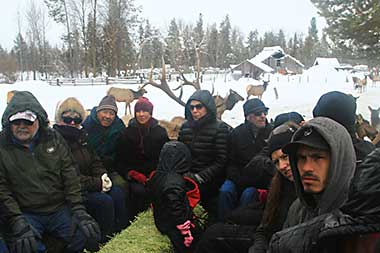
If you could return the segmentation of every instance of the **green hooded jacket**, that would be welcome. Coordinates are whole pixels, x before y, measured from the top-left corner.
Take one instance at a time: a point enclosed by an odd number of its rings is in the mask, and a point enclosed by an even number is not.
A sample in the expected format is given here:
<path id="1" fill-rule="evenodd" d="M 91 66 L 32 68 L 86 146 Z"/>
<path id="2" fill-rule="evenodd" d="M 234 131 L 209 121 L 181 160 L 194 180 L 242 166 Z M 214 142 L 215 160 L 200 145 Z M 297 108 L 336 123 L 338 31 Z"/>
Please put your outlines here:
<path id="1" fill-rule="evenodd" d="M 0 133 L 0 210 L 7 219 L 11 219 L 22 214 L 24 212 L 29 212 L 41 214 L 46 214 L 55 212 L 64 206 L 68 206 L 78 208 L 83 208 L 82 204 L 82 198 L 80 192 L 80 179 L 73 164 L 72 156 L 70 150 L 62 136 L 54 130 L 48 127 L 48 123 L 47 114 L 35 97 L 30 92 L 24 91 L 19 91 L 15 95 L 5 110 L 2 119 L 3 130 Z M 37 114 L 40 125 L 37 135 L 38 136 L 31 147 L 28 148 L 16 143 L 12 137 L 9 121 L 9 117 L 15 113 L 26 110 L 31 110 Z"/>

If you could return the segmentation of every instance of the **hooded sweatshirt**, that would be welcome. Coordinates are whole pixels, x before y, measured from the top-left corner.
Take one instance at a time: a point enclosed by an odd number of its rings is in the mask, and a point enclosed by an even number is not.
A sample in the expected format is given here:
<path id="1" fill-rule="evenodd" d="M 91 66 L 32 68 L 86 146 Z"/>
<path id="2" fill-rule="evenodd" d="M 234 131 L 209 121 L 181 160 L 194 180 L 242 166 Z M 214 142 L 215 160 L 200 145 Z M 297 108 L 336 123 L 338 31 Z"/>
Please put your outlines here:
<path id="1" fill-rule="evenodd" d="M 297 166 L 297 161 L 296 152 L 289 154 L 290 161 L 295 183 L 296 191 L 298 199 L 292 205 L 289 211 L 287 219 L 284 225 L 284 228 L 296 225 L 319 215 L 330 212 L 340 207 L 344 202 L 347 199 L 350 183 L 355 171 L 355 166 L 356 158 L 354 148 L 349 134 L 343 126 L 336 122 L 328 118 L 322 117 L 318 117 L 309 121 L 294 134 L 292 141 L 297 141 L 303 133 L 306 128 L 311 128 L 319 133 L 325 140 L 329 146 L 330 150 L 330 164 L 328 174 L 327 184 L 323 192 L 317 195 L 305 193 L 303 187 L 300 175 Z"/>

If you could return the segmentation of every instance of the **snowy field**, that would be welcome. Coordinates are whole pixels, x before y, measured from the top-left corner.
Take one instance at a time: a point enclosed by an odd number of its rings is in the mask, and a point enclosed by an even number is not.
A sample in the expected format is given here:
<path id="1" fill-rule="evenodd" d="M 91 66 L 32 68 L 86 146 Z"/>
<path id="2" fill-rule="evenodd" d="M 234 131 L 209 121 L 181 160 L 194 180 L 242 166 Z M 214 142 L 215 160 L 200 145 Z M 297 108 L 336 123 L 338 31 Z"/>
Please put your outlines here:
<path id="1" fill-rule="evenodd" d="M 376 108 L 380 107 L 380 84 L 376 87 L 369 78 L 366 91 L 359 93 L 354 90 L 351 74 L 344 72 L 338 72 L 333 69 L 321 68 L 317 66 L 306 71 L 301 75 L 291 76 L 271 75 L 268 87 L 262 98 L 266 106 L 270 108 L 268 118 L 273 118 L 281 112 L 296 111 L 304 115 L 306 119 L 312 118 L 312 110 L 320 96 L 329 91 L 337 90 L 354 95 L 355 97 L 360 96 L 357 101 L 358 105 L 357 113 L 361 113 L 367 120 L 371 116 L 368 107 Z M 50 86 L 47 82 L 39 81 L 28 81 L 24 82 L 18 82 L 12 85 L 0 84 L 0 114 L 2 115 L 6 105 L 6 100 L 7 92 L 11 90 L 27 90 L 31 92 L 35 95 L 47 112 L 51 121 L 54 121 L 55 108 L 57 103 L 61 100 L 71 96 L 77 97 L 82 103 L 87 110 L 96 106 L 111 86 Z M 184 116 L 184 108 L 171 99 L 162 91 L 150 85 L 146 86 L 147 94 L 144 95 L 149 98 L 154 105 L 153 116 L 158 119 L 164 119 L 169 120 L 175 116 Z M 231 88 L 236 91 L 246 99 L 245 87 L 249 84 L 260 84 L 252 79 L 242 78 L 235 82 L 230 74 L 215 80 L 214 84 L 215 88 L 214 94 L 218 94 L 224 97 Z M 232 126 L 236 126 L 244 121 L 242 106 L 244 102 L 240 102 L 235 105 L 232 111 L 226 111 L 223 116 L 223 120 Z M 185 101 L 194 91 L 193 87 L 185 86 L 184 91 L 183 100 Z M 119 113 L 119 117 L 123 116 L 125 112 L 125 107 L 124 103 L 118 103 Z M 211 90 L 213 81 L 206 81 L 201 84 L 202 88 Z M 129 88 L 137 90 L 138 85 L 111 85 L 117 87 Z M 172 88 L 178 86 L 177 82 L 170 83 Z M 278 91 L 279 98 L 276 99 L 274 88 Z"/>

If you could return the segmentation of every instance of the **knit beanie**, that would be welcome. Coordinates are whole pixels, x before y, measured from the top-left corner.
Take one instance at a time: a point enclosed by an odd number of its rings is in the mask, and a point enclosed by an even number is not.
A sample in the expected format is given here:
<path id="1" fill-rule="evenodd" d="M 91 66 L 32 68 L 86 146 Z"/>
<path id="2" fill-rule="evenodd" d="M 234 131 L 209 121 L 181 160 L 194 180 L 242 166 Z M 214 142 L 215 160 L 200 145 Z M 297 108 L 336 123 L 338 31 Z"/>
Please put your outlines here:
<path id="1" fill-rule="evenodd" d="M 291 121 L 299 125 L 302 121 L 305 121 L 302 115 L 296 112 L 287 112 L 289 113 L 284 113 L 277 115 L 274 121 L 274 128 L 276 128 L 281 125 L 289 121 Z"/>
<path id="2" fill-rule="evenodd" d="M 252 113 L 264 112 L 269 110 L 261 100 L 257 98 L 255 98 L 246 101 L 243 106 L 244 114 L 244 116 L 246 116 Z"/>
<path id="3" fill-rule="evenodd" d="M 97 108 L 96 107 L 96 112 L 98 112 L 102 110 L 109 109 L 115 111 L 116 114 L 118 111 L 117 105 L 115 99 L 116 98 L 112 95 L 107 95 L 101 100 Z"/>
<path id="4" fill-rule="evenodd" d="M 151 116 L 153 112 L 153 105 L 149 100 L 148 98 L 144 97 L 140 97 L 136 103 L 134 107 L 135 114 L 137 113 L 135 112 L 142 111 L 149 112 Z"/>
<path id="5" fill-rule="evenodd" d="M 61 101 L 57 104 L 55 116 L 55 121 L 57 122 L 61 121 L 62 114 L 66 112 L 73 112 L 78 113 L 82 120 L 82 123 L 85 118 L 86 118 L 86 112 L 83 106 L 77 98 L 73 97 L 70 97 L 66 99 L 62 101 Z"/>
<path id="6" fill-rule="evenodd" d="M 273 130 L 271 135 L 269 138 L 268 143 L 268 147 L 269 155 L 270 155 L 275 151 L 282 148 L 283 147 L 290 142 L 293 135 L 297 129 L 293 127 L 288 126 L 287 124 L 284 124 L 277 127 L 277 128 Z"/>
<path id="7" fill-rule="evenodd" d="M 316 117 L 322 116 L 327 117 L 339 123 L 343 126 L 350 131 L 353 127 L 355 123 L 356 115 L 356 102 L 353 96 L 337 91 L 333 91 L 322 95 L 313 110 L 313 116 Z"/>

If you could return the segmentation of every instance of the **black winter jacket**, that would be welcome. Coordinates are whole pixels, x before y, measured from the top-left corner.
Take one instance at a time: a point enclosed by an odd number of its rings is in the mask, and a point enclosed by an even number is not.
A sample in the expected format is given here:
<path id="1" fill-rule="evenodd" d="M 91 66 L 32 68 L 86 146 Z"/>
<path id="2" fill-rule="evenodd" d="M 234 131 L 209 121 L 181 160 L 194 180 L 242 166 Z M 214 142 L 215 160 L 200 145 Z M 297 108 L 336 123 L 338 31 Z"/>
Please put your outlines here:
<path id="1" fill-rule="evenodd" d="M 231 133 L 229 138 L 230 142 L 230 146 L 229 163 L 227 167 L 227 178 L 233 181 L 239 188 L 244 188 L 252 186 L 252 180 L 260 181 L 263 173 L 259 171 L 258 166 L 247 166 L 253 157 L 262 152 L 267 145 L 266 139 L 268 138 L 272 128 L 268 123 L 264 129 L 258 129 L 250 122 L 246 120 L 245 122 L 234 129 Z M 258 183 L 260 188 L 268 185 L 273 174 L 273 172 L 269 174 L 268 179 L 266 178 L 262 179 L 266 183 Z M 252 178 L 248 177 L 247 175 L 254 177 Z"/>
<path id="2" fill-rule="evenodd" d="M 294 183 L 290 181 L 282 175 L 276 171 L 276 176 L 281 178 L 281 193 L 280 197 L 279 202 L 276 207 L 276 211 L 274 213 L 274 217 L 271 217 L 271 221 L 263 219 L 260 225 L 257 229 L 254 238 L 254 246 L 255 252 L 266 252 L 269 244 L 270 239 L 273 234 L 281 230 L 286 219 L 289 208 L 293 202 L 296 198 Z M 271 200 L 272 198 L 271 194 L 273 194 L 271 190 L 273 186 L 272 185 L 270 191 L 269 189 L 267 204 L 264 210 L 264 217 L 267 217 L 270 208 L 273 208 L 273 205 L 268 204 L 269 201 L 275 201 L 275 199 Z"/>
<path id="3" fill-rule="evenodd" d="M 185 221 L 193 219 L 193 213 L 188 201 L 186 194 L 194 185 L 187 184 L 181 174 L 187 171 L 190 167 L 191 161 L 190 152 L 184 144 L 175 140 L 164 145 L 160 156 L 160 160 L 156 172 L 151 179 L 148 184 L 152 199 L 153 209 L 155 223 L 159 231 L 166 234 L 169 230 L 176 229 L 176 225 L 183 224 Z"/>
<path id="4" fill-rule="evenodd" d="M 180 130 L 178 140 L 186 144 L 191 151 L 192 163 L 190 172 L 197 173 L 208 182 L 214 181 L 214 180 L 222 182 L 224 177 L 227 158 L 228 148 L 227 146 L 229 130 L 229 126 L 225 123 L 216 119 L 216 108 L 215 103 L 210 93 L 204 90 L 200 90 L 195 92 L 189 99 L 185 107 L 185 112 L 186 120 Z M 193 100 L 199 100 L 207 109 L 207 115 L 197 121 L 193 120 L 190 110 L 190 102 Z"/>
<path id="5" fill-rule="evenodd" d="M 339 252 L 339 238 L 343 238 L 354 235 L 360 235 L 380 232 L 380 206 L 378 203 L 378 197 L 380 193 L 380 149 L 378 148 L 367 156 L 358 168 L 357 176 L 353 180 L 351 185 L 348 199 L 342 207 L 331 212 L 317 217 L 311 220 L 296 226 L 284 230 L 274 235 L 271 244 L 271 252 Z"/>
<path id="6" fill-rule="evenodd" d="M 122 130 L 116 149 L 116 159 L 117 165 L 116 167 L 119 174 L 125 178 L 127 178 L 128 171 L 135 170 L 143 174 L 148 177 L 151 172 L 157 168 L 158 160 L 161 149 L 164 144 L 169 141 L 169 139 L 165 128 L 161 127 L 156 119 L 151 118 L 150 126 L 146 128 L 138 124 L 137 120 L 134 118 L 129 121 L 128 127 Z"/>
<path id="7" fill-rule="evenodd" d="M 90 148 L 87 143 L 86 138 L 87 133 L 84 128 L 79 129 L 71 126 L 58 125 L 56 124 L 52 127 L 56 130 L 61 134 L 66 141 L 70 148 L 75 162 L 79 167 L 82 189 L 83 191 L 88 192 L 100 192 L 102 189 L 102 185 L 101 176 L 105 173 L 107 173 L 100 158 L 96 155 L 95 151 Z"/>

